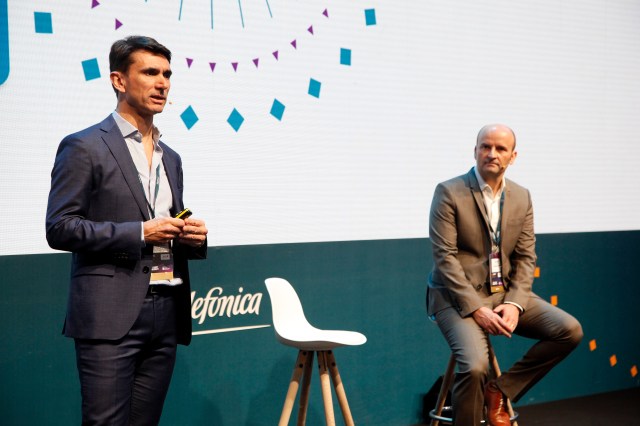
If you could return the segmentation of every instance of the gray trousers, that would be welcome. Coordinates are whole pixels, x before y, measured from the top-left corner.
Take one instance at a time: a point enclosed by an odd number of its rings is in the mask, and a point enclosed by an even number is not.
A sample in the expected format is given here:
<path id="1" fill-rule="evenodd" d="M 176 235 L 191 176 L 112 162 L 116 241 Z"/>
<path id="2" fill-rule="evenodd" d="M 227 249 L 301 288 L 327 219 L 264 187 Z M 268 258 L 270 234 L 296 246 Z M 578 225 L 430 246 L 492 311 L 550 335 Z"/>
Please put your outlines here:
<path id="1" fill-rule="evenodd" d="M 573 316 L 532 294 L 525 311 L 520 317 L 519 322 L 514 334 L 537 340 L 524 356 L 498 379 L 497 384 L 505 395 L 515 402 L 519 399 L 548 372 L 571 352 L 579 343 L 583 336 L 581 325 Z M 458 367 L 452 391 L 454 426 L 479 426 L 483 417 L 484 397 L 483 392 L 489 369 L 487 335 L 471 316 L 465 318 L 461 317 L 457 310 L 452 307 L 436 313 L 436 322 L 449 345 Z M 486 300 L 492 309 L 503 301 L 504 294 L 499 293 Z"/>

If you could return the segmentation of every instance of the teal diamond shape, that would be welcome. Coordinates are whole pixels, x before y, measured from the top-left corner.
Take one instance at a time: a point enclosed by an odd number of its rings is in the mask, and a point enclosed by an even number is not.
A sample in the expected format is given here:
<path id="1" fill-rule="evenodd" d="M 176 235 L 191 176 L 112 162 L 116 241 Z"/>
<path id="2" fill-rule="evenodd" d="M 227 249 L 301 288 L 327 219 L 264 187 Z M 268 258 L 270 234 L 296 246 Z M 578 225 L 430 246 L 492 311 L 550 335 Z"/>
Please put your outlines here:
<path id="1" fill-rule="evenodd" d="M 183 122 L 189 131 L 192 128 L 199 119 L 192 106 L 188 106 L 185 110 L 180 116 Z"/>
<path id="2" fill-rule="evenodd" d="M 244 117 L 234 108 L 230 115 L 229 116 L 227 121 L 232 128 L 237 132 L 243 123 L 244 121 Z"/>
<path id="3" fill-rule="evenodd" d="M 321 82 L 318 81 L 312 78 L 311 78 L 309 83 L 308 94 L 317 98 L 320 96 Z"/>
<path id="4" fill-rule="evenodd" d="M 270 113 L 276 118 L 281 121 L 286 106 L 276 99 L 274 99 Z"/>

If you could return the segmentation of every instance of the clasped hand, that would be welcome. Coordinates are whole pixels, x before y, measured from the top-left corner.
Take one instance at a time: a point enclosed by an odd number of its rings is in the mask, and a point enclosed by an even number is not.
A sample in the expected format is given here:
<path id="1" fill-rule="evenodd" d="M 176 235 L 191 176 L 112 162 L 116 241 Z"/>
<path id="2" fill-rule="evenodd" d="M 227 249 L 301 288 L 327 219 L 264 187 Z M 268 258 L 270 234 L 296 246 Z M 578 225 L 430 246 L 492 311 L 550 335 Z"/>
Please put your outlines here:
<path id="1" fill-rule="evenodd" d="M 520 313 L 518 307 L 512 304 L 501 304 L 492 310 L 486 307 L 482 307 L 473 312 L 472 316 L 481 328 L 491 335 L 503 335 L 510 338 L 518 323 Z"/>
<path id="2" fill-rule="evenodd" d="M 143 223 L 144 232 L 144 239 L 146 244 L 166 244 L 175 239 L 181 243 L 194 247 L 199 247 L 203 245 L 206 239 L 208 232 L 204 221 L 192 218 L 188 218 L 184 220 L 170 217 L 165 217 L 161 218 L 155 218 Z"/>

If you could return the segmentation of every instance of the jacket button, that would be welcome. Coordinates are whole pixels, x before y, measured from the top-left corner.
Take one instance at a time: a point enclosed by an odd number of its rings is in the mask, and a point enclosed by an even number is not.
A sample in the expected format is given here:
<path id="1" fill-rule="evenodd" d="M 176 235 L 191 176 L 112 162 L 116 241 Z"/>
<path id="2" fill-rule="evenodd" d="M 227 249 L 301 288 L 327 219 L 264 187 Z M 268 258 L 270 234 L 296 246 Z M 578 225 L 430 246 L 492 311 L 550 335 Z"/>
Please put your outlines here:
<path id="1" fill-rule="evenodd" d="M 150 267 L 147 266 L 143 267 L 143 268 L 142 272 L 146 274 L 149 273 L 149 268 Z"/>

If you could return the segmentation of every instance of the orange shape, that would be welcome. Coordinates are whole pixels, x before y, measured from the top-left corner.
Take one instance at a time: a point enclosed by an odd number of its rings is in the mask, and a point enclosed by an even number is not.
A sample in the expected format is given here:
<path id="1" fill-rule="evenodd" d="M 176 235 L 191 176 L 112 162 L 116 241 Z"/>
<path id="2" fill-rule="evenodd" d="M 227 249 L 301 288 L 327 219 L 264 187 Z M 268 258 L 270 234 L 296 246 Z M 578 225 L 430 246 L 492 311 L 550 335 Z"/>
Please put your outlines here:
<path id="1" fill-rule="evenodd" d="M 638 373 L 637 365 L 636 367 L 635 365 L 630 369 L 631 375 L 631 376 L 635 378 Z"/>
<path id="2" fill-rule="evenodd" d="M 540 267 L 536 267 L 534 271 L 534 278 L 539 278 L 540 276 Z"/>
<path id="3" fill-rule="evenodd" d="M 609 358 L 609 359 L 611 367 L 615 366 L 617 363 L 617 358 L 615 354 Z"/>
<path id="4" fill-rule="evenodd" d="M 589 345 L 590 351 L 594 351 L 597 347 L 595 338 L 594 340 L 593 338 L 589 343 Z"/>
<path id="5" fill-rule="evenodd" d="M 551 298 L 550 303 L 555 306 L 559 305 L 558 304 L 558 296 L 556 295 L 555 295 L 551 296 Z"/>

